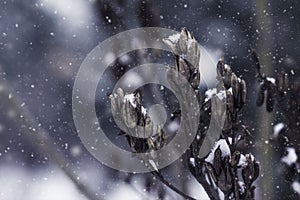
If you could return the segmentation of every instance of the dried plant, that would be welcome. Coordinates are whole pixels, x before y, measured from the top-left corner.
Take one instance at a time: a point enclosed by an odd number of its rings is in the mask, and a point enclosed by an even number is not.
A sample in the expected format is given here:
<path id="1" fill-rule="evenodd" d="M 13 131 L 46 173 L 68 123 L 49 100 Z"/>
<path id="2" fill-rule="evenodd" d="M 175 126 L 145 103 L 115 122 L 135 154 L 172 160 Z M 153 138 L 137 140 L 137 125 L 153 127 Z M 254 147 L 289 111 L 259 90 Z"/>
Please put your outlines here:
<path id="1" fill-rule="evenodd" d="M 193 35 L 186 28 L 182 28 L 180 35 L 173 35 L 163 41 L 168 45 L 174 56 L 176 65 L 175 69 L 187 79 L 197 96 L 201 108 L 200 112 L 201 116 L 196 137 L 183 157 L 187 161 L 189 171 L 203 187 L 211 199 L 219 199 L 223 196 L 227 199 L 254 199 L 254 188 L 253 183 L 257 178 L 259 174 L 259 165 L 253 155 L 249 154 L 244 155 L 239 149 L 238 145 L 241 141 L 249 139 L 250 134 L 240 118 L 240 112 L 245 103 L 246 97 L 246 83 L 234 73 L 229 65 L 226 64 L 222 58 L 217 65 L 217 79 L 218 83 L 216 87 L 205 92 L 206 98 L 201 101 L 199 88 L 200 80 L 199 64 L 200 58 L 200 49 Z M 139 91 L 132 94 L 124 94 L 123 90 L 119 88 L 116 93 L 110 95 L 112 110 L 120 116 L 120 120 L 125 126 L 128 131 L 136 133 L 136 136 L 122 132 L 125 136 L 128 144 L 133 152 L 149 152 L 157 150 L 163 147 L 167 142 L 167 137 L 163 127 L 155 127 L 147 113 L 146 109 L 141 105 L 141 95 Z M 216 121 L 222 129 L 222 133 L 220 137 L 209 154 L 201 158 L 200 151 L 201 147 L 205 141 L 207 130 L 212 120 Z M 194 199 L 178 189 L 164 179 L 162 175 L 155 165 L 150 163 L 153 167 L 151 171 L 160 181 L 182 196 L 186 199 Z M 185 97 L 185 89 L 175 77 L 169 77 L 169 81 L 172 87 Z M 172 119 L 180 118 L 181 114 L 181 110 L 175 110 Z M 212 109 L 212 105 L 223 105 L 227 108 L 222 110 L 222 106 Z M 224 120 L 219 122 L 211 116 L 218 116 Z M 138 138 L 142 135 L 152 135 L 147 138 Z M 156 130 L 154 135 L 149 134 Z"/>
<path id="2" fill-rule="evenodd" d="M 300 193 L 296 194 L 295 187 L 299 184 L 300 174 L 300 161 L 299 157 L 300 137 L 300 99 L 299 101 L 300 93 L 300 79 L 295 77 L 295 73 L 293 70 L 289 73 L 282 71 L 278 72 L 275 78 L 266 76 L 265 74 L 261 73 L 261 66 L 257 55 L 254 50 L 252 53 L 253 60 L 255 61 L 257 72 L 256 76 L 259 83 L 259 89 L 257 99 L 257 106 L 261 106 L 265 103 L 266 111 L 271 112 L 274 110 L 276 105 L 279 120 L 284 120 L 274 125 L 274 134 L 270 137 L 270 141 L 274 144 L 276 151 L 278 151 L 280 155 L 281 161 L 283 164 L 281 172 L 286 181 L 290 184 L 294 191 L 290 192 L 289 196 L 295 199 L 298 198 Z"/>

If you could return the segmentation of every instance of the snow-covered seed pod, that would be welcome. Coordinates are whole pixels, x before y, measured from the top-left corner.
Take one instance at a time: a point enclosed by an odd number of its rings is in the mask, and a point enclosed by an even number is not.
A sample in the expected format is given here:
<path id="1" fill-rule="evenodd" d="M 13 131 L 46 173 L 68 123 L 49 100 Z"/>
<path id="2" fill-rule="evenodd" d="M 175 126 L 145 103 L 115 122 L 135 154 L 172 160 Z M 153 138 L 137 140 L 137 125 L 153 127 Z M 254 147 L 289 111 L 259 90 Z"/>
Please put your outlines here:
<path id="1" fill-rule="evenodd" d="M 247 164 L 245 168 L 242 169 L 242 177 L 246 185 L 246 186 L 250 187 L 254 181 L 258 178 L 259 172 L 259 166 L 255 159 L 251 154 L 247 154 L 246 156 L 246 160 Z"/>
<path id="2" fill-rule="evenodd" d="M 231 166 L 236 167 L 238 165 L 241 155 L 242 154 L 238 151 L 235 151 L 231 157 L 231 158 L 230 162 Z"/>
<path id="3" fill-rule="evenodd" d="M 137 114 L 134 107 L 131 104 L 128 100 L 126 100 L 122 107 L 122 117 L 123 121 L 128 128 L 132 128 L 136 127 L 137 123 Z"/>

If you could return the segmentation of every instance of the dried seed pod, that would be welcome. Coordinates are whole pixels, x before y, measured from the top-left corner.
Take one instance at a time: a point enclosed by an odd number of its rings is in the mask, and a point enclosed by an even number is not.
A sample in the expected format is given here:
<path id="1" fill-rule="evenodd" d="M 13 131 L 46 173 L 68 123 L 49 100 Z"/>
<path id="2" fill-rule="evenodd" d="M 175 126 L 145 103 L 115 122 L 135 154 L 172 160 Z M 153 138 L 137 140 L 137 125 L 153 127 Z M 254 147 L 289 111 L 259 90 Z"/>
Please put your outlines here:
<path id="1" fill-rule="evenodd" d="M 268 112 L 272 112 L 274 107 L 275 102 L 274 95 L 274 90 L 270 87 L 268 87 L 267 92 L 266 105 L 266 109 Z"/>
<path id="2" fill-rule="evenodd" d="M 181 58 L 178 55 L 177 64 L 177 68 L 180 74 L 181 73 L 186 79 L 187 80 L 191 79 L 190 78 L 190 71 L 189 67 L 185 61 Z"/>
<path id="3" fill-rule="evenodd" d="M 256 103 L 257 106 L 262 106 L 264 102 L 265 97 L 265 93 L 263 90 L 262 91 L 260 87 L 257 98 Z"/>
<path id="4" fill-rule="evenodd" d="M 241 155 L 242 154 L 238 151 L 235 151 L 231 157 L 230 164 L 231 162 L 231 166 L 236 167 L 238 165 Z"/>
<path id="5" fill-rule="evenodd" d="M 237 76 L 233 73 L 231 77 L 231 84 L 234 100 L 235 103 L 238 102 L 239 96 L 238 98 L 239 94 L 239 85 Z"/>
<path id="6" fill-rule="evenodd" d="M 246 157 L 247 163 L 246 167 L 242 169 L 242 177 L 246 185 L 246 186 L 250 188 L 250 187 L 254 181 L 258 178 L 259 172 L 259 166 L 255 159 L 254 158 L 251 154 L 247 154 Z"/>
<path id="7" fill-rule="evenodd" d="M 153 134 L 153 123 L 148 115 L 147 115 L 145 119 L 145 123 L 143 136 L 146 137 L 151 137 Z"/>
<path id="8" fill-rule="evenodd" d="M 123 104 L 121 112 L 123 121 L 128 128 L 132 128 L 136 127 L 137 121 L 137 114 L 134 107 L 131 104 L 127 99 L 125 102 L 125 104 Z"/>
<path id="9" fill-rule="evenodd" d="M 161 127 L 159 125 L 157 128 L 157 133 L 154 137 L 155 145 L 155 150 L 159 150 L 160 149 L 166 144 L 167 138 L 165 133 Z"/>
<path id="10" fill-rule="evenodd" d="M 246 84 L 244 80 L 242 78 L 241 81 L 239 83 L 239 109 L 241 109 L 245 103 L 246 99 Z"/>
<path id="11" fill-rule="evenodd" d="M 264 83 L 260 85 L 258 95 L 256 101 L 256 105 L 258 106 L 262 106 L 264 102 L 265 98 L 265 92 L 267 88 L 265 84 L 266 83 Z"/>
<path id="12" fill-rule="evenodd" d="M 126 135 L 125 136 L 126 140 L 129 146 L 133 152 L 136 152 L 134 138 L 132 136 Z"/>
<path id="13" fill-rule="evenodd" d="M 188 33 L 189 33 L 186 28 L 182 28 L 179 41 L 178 40 L 178 44 L 181 54 L 182 52 L 185 56 L 187 52 L 187 47 Z"/>
<path id="14" fill-rule="evenodd" d="M 111 107 L 114 114 L 115 113 L 119 112 L 119 111 L 116 99 L 115 98 L 112 93 L 111 95 L 110 93 L 109 98 L 111 103 Z"/>
<path id="15" fill-rule="evenodd" d="M 220 150 L 220 146 L 217 146 L 219 147 L 215 150 L 214 155 L 213 165 L 216 173 L 217 177 L 220 176 L 222 168 L 221 169 L 222 165 L 222 151 Z"/>
<path id="16" fill-rule="evenodd" d="M 190 81 L 191 86 L 195 89 L 198 89 L 200 82 L 200 72 L 197 70 L 193 72 L 191 76 Z"/>
<path id="17" fill-rule="evenodd" d="M 223 162 L 222 164 L 223 166 L 223 170 L 219 178 L 218 185 L 220 188 L 224 193 L 228 193 L 232 188 L 232 177 L 230 172 L 229 157 L 227 156 Z"/>
<path id="18" fill-rule="evenodd" d="M 139 91 L 137 91 L 136 93 L 135 91 L 134 98 L 135 96 L 134 101 L 136 105 L 135 107 L 137 115 L 137 121 L 138 121 L 137 123 L 139 124 L 140 119 L 144 118 L 143 117 L 142 109 L 141 100 L 141 95 Z"/>
<path id="19" fill-rule="evenodd" d="M 155 144 L 151 137 L 149 138 L 147 138 L 147 143 L 150 151 L 151 150 L 155 150 Z"/>
<path id="20" fill-rule="evenodd" d="M 117 97 L 116 97 L 118 108 L 122 108 L 122 106 L 124 102 L 124 93 L 122 89 L 120 88 L 118 88 L 117 91 Z"/>
<path id="21" fill-rule="evenodd" d="M 230 133 L 232 128 L 232 120 L 233 122 L 232 118 L 232 114 L 230 112 L 226 112 L 226 116 L 222 130 L 223 133 L 226 134 Z"/>
<path id="22" fill-rule="evenodd" d="M 217 72 L 218 76 L 223 77 L 225 73 L 224 62 L 224 60 L 219 60 L 219 62 L 217 64 Z"/>
<path id="23" fill-rule="evenodd" d="M 234 110 L 234 108 L 233 96 L 232 93 L 230 91 L 226 90 L 226 98 L 227 108 L 232 114 Z"/>
<path id="24" fill-rule="evenodd" d="M 197 42 L 194 38 L 193 36 L 186 42 L 190 44 L 189 45 L 188 51 L 186 56 L 186 60 L 190 63 L 193 68 L 193 69 L 197 69 L 199 68 L 200 54 L 200 49 Z"/>

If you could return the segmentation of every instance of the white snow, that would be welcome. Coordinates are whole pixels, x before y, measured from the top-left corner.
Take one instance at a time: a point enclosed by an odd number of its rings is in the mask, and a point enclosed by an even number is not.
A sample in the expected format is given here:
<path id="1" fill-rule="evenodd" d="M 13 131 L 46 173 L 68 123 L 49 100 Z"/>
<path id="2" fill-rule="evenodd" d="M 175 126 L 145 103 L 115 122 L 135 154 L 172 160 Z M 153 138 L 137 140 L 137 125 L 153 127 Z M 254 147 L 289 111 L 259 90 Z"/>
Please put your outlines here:
<path id="1" fill-rule="evenodd" d="M 188 50 L 191 46 L 191 44 L 196 40 L 190 39 L 189 38 L 186 42 L 187 48 Z"/>
<path id="2" fill-rule="evenodd" d="M 217 92 L 217 89 L 215 88 L 211 89 L 208 89 L 205 93 L 206 99 L 205 97 L 205 102 L 212 98 L 212 96 L 216 95 L 220 100 L 224 100 L 222 99 L 226 98 L 226 94 L 225 90 L 220 90 L 222 91 Z"/>
<path id="3" fill-rule="evenodd" d="M 149 160 L 149 162 L 156 172 L 157 170 L 158 172 L 158 169 L 154 161 L 153 160 Z"/>
<path id="4" fill-rule="evenodd" d="M 270 77 L 267 77 L 265 78 L 273 84 L 277 83 L 276 82 L 274 78 Z"/>
<path id="5" fill-rule="evenodd" d="M 224 200 L 225 199 L 225 195 L 224 194 L 221 190 L 222 189 L 218 188 L 218 193 L 220 200 Z"/>
<path id="6" fill-rule="evenodd" d="M 226 70 L 230 70 L 230 66 L 227 64 L 224 65 L 224 66 Z"/>
<path id="7" fill-rule="evenodd" d="M 9 165 L 2 165 L 0 168 L 0 199 L 7 200 L 23 199 L 38 200 L 87 200 L 83 195 L 82 196 L 70 179 L 58 168 L 47 168 L 39 170 L 34 171 L 30 171 L 25 168 Z"/>
<path id="8" fill-rule="evenodd" d="M 222 151 L 222 158 L 226 157 L 224 156 L 229 156 L 231 155 L 229 146 L 228 145 L 225 139 L 220 139 L 220 140 L 216 142 L 213 148 L 206 159 L 205 160 L 205 161 L 210 163 L 213 164 L 214 156 L 214 154 L 217 148 L 220 146 L 220 150 Z"/>
<path id="9" fill-rule="evenodd" d="M 279 123 L 275 125 L 273 129 L 274 131 L 273 130 L 273 134 L 275 137 L 279 137 L 278 136 L 280 132 L 284 127 L 284 124 L 283 123 Z"/>
<path id="10" fill-rule="evenodd" d="M 195 167 L 195 158 L 191 157 L 189 160 L 191 164 Z"/>
<path id="11" fill-rule="evenodd" d="M 299 194 L 300 194 L 300 183 L 298 181 L 294 181 L 292 184 L 292 186 L 293 190 Z"/>
<path id="12" fill-rule="evenodd" d="M 131 94 L 126 94 L 124 97 L 124 103 L 127 101 L 129 101 L 131 105 L 135 108 L 137 106 L 135 101 L 135 97 L 133 93 Z"/>
<path id="13" fill-rule="evenodd" d="M 297 155 L 295 149 L 291 147 L 287 147 L 286 150 L 288 154 L 285 156 L 281 158 L 281 161 L 285 163 L 289 166 L 290 166 L 297 161 Z"/>
<path id="14" fill-rule="evenodd" d="M 209 100 L 209 98 L 210 100 L 212 96 L 217 93 L 217 89 L 215 88 L 211 89 L 208 89 L 205 93 L 206 99 L 205 97 L 205 102 Z"/>
<path id="15" fill-rule="evenodd" d="M 242 167 L 246 167 L 247 166 L 247 162 L 246 158 L 242 153 L 239 160 L 238 166 Z"/>
<path id="16" fill-rule="evenodd" d="M 169 39 L 173 44 L 174 42 L 174 44 L 178 42 L 180 38 L 180 33 L 176 33 L 178 34 L 174 34 L 168 37 L 168 41 Z"/>

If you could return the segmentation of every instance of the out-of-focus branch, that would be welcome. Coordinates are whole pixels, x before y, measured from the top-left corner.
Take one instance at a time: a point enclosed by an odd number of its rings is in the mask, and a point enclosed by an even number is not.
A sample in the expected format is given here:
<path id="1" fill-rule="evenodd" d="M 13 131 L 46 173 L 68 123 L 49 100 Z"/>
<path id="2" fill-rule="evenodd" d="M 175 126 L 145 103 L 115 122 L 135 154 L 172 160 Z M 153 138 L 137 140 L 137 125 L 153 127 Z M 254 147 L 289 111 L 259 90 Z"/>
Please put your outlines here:
<path id="1" fill-rule="evenodd" d="M 6 105 L 7 108 L 11 108 L 15 111 L 18 118 L 18 123 L 25 126 L 24 135 L 29 142 L 37 149 L 37 151 L 42 153 L 55 163 L 56 165 L 62 169 L 62 170 L 74 184 L 76 187 L 87 199 L 94 200 L 100 199 L 100 197 L 96 195 L 96 193 L 90 190 L 83 182 L 78 179 L 76 175 L 71 168 L 70 161 L 64 156 L 62 151 L 59 151 L 59 147 L 55 146 L 53 140 L 49 136 L 50 134 L 44 129 L 39 126 L 37 121 L 35 121 L 33 116 L 30 112 L 25 106 L 21 106 L 22 102 L 20 97 L 5 79 L 1 75 L 0 78 L 0 84 L 1 88 L 0 93 L 1 103 Z M 0 68 L 0 74 L 2 73 Z"/>
<path id="2" fill-rule="evenodd" d="M 270 146 L 270 145 L 264 142 L 268 140 L 270 132 L 272 132 L 272 127 L 271 125 L 273 117 L 273 114 L 268 114 L 262 111 L 257 113 L 258 125 L 258 129 L 260 133 L 259 137 L 261 142 L 257 149 L 258 152 L 262 152 L 260 160 L 261 162 L 263 178 L 261 180 L 260 187 L 263 194 L 268 194 L 268 198 L 273 199 L 274 197 L 273 187 L 274 183 L 274 179 L 268 177 L 274 177 L 274 172 L 272 168 L 266 167 L 270 165 L 270 161 L 274 155 L 274 152 Z M 258 36 L 257 51 L 261 58 L 260 60 L 262 64 L 262 73 L 266 73 L 270 75 L 272 74 L 271 65 L 272 61 L 269 53 L 271 52 L 272 37 L 271 33 L 272 33 L 271 21 L 268 12 L 270 12 L 270 8 L 268 5 L 269 1 L 265 0 L 255 0 L 256 6 L 255 8 L 256 12 L 256 16 L 255 18 L 256 28 L 259 34 Z"/>

